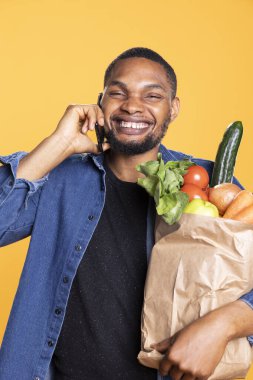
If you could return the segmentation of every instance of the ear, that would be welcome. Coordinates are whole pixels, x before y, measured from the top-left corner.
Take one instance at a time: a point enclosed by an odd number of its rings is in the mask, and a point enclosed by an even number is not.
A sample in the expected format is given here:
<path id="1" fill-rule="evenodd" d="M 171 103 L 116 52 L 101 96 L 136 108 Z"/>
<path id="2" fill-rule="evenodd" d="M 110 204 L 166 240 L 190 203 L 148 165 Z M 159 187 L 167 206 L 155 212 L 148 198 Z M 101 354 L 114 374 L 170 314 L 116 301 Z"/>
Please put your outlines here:
<path id="1" fill-rule="evenodd" d="M 177 116 L 179 112 L 180 108 L 180 101 L 178 97 L 176 97 L 172 100 L 171 105 L 171 121 L 173 121 Z"/>

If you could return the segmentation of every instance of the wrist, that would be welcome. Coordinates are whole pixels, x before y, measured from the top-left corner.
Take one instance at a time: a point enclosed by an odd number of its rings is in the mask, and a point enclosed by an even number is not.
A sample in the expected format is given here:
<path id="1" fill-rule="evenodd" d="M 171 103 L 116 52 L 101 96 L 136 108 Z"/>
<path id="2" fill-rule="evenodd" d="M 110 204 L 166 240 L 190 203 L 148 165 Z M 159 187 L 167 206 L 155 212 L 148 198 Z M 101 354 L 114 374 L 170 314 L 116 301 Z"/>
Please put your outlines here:
<path id="1" fill-rule="evenodd" d="M 65 156 L 67 157 L 75 153 L 75 150 L 73 144 L 73 139 L 71 139 L 71 137 L 65 135 L 57 131 L 55 131 L 47 138 L 53 141 L 54 145 L 60 149 L 64 155 Z"/>

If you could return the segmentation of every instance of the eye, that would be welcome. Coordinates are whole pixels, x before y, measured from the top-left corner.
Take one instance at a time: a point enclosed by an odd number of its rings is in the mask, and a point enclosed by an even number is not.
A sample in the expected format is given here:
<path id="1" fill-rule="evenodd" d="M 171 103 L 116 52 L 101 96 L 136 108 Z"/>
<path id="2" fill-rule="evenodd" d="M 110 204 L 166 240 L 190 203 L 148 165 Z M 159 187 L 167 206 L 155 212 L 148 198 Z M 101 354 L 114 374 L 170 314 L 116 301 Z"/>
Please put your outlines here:
<path id="1" fill-rule="evenodd" d="M 112 91 L 108 93 L 110 94 L 109 95 L 112 97 L 116 97 L 116 98 L 120 97 L 124 97 L 126 95 L 122 92 L 118 91 Z"/>
<path id="2" fill-rule="evenodd" d="M 147 94 L 146 98 L 150 99 L 151 100 L 159 100 L 163 98 L 161 95 L 157 94 Z"/>

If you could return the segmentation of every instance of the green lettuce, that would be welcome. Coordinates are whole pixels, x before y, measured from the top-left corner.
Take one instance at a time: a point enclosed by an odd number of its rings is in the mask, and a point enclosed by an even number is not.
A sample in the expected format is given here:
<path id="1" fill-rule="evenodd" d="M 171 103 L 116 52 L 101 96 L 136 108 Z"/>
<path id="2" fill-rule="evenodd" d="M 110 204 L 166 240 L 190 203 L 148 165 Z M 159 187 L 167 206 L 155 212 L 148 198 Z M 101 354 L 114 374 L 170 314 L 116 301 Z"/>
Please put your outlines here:
<path id="1" fill-rule="evenodd" d="M 138 184 L 144 188 L 150 196 L 154 197 L 156 208 L 158 215 L 161 215 L 165 222 L 171 225 L 179 220 L 185 207 L 189 201 L 189 197 L 186 193 L 179 191 L 184 182 L 183 175 L 187 173 L 187 169 L 195 163 L 187 159 L 176 161 L 169 161 L 165 163 L 163 162 L 161 153 L 158 153 L 158 157 L 156 161 L 150 161 L 141 164 L 136 167 L 137 171 L 145 175 L 145 178 L 138 178 Z"/>

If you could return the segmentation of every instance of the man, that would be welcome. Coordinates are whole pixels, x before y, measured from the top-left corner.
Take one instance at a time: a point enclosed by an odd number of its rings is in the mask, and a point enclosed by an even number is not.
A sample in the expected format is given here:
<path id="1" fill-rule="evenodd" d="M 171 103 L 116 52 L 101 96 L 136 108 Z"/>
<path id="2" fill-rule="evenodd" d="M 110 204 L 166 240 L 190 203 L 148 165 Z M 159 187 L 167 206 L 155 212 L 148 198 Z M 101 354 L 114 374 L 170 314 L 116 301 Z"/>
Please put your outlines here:
<path id="1" fill-rule="evenodd" d="M 155 370 L 139 365 L 136 358 L 140 348 L 140 319 L 147 262 L 147 249 L 152 239 L 152 202 L 143 189 L 135 183 L 140 175 L 135 169 L 137 164 L 156 159 L 158 151 L 162 152 L 164 160 L 179 160 L 186 156 L 182 153 L 168 150 L 160 144 L 170 122 L 175 119 L 179 111 L 179 100 L 176 96 L 176 76 L 170 65 L 158 54 L 146 48 L 134 48 L 125 52 L 112 62 L 105 74 L 104 91 L 99 105 L 73 105 L 68 107 L 54 132 L 44 140 L 29 154 L 19 152 L 1 159 L 4 164 L 0 172 L 0 242 L 2 246 L 32 235 L 28 253 L 2 345 L 0 361 L 0 380 L 26 379 L 43 380 L 49 376 L 49 364 L 54 370 L 54 379 L 69 380 L 95 380 L 99 379 L 154 380 L 160 377 Z M 250 293 L 243 298 L 212 312 L 185 328 L 173 338 L 173 345 L 167 340 L 155 345 L 156 349 L 166 354 L 160 365 L 160 372 L 163 376 L 170 374 L 174 380 L 207 379 L 218 364 L 229 340 L 253 334 L 253 295 Z M 94 129 L 95 121 L 104 129 L 107 139 L 103 144 L 104 154 L 99 154 L 98 148 L 89 137 L 89 131 Z M 212 166 L 209 161 L 200 161 L 211 172 Z"/>

